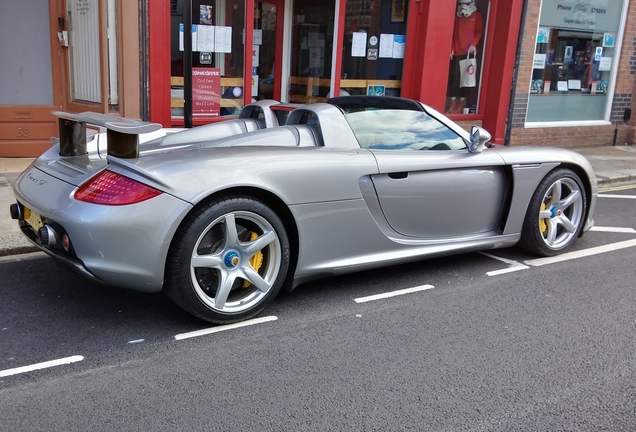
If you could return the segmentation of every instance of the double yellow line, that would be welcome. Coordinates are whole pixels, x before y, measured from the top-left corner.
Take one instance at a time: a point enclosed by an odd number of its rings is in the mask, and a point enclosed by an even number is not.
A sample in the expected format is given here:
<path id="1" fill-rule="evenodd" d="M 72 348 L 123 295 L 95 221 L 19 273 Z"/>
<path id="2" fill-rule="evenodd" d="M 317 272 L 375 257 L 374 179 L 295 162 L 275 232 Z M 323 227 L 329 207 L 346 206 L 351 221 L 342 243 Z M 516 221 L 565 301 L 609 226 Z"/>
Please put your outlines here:
<path id="1" fill-rule="evenodd" d="M 636 188 L 636 185 L 623 185 L 625 186 L 620 186 L 608 188 L 605 188 L 599 189 L 599 193 L 605 193 L 610 192 L 627 190 Z"/>

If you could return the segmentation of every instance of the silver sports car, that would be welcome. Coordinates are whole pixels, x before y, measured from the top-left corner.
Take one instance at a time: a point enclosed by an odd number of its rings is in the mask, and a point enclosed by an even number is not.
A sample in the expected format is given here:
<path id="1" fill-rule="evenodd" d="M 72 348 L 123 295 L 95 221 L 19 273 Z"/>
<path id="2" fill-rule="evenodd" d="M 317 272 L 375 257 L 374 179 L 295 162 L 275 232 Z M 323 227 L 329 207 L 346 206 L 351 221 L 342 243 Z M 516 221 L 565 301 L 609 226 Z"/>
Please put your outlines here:
<path id="1" fill-rule="evenodd" d="M 17 202 L 11 206 L 12 217 L 18 220 L 23 233 L 45 252 L 95 281 L 141 291 L 156 292 L 163 290 L 173 301 L 197 317 L 217 324 L 239 321 L 257 314 L 280 291 L 319 278 L 445 255 L 519 245 L 531 253 L 547 256 L 565 251 L 592 225 L 598 185 L 587 159 L 574 152 L 555 148 L 512 148 L 489 145 L 490 134 L 475 126 L 470 134 L 433 109 L 418 102 L 402 98 L 352 96 L 332 99 L 327 103 L 292 106 L 264 100 L 245 107 L 237 119 L 181 131 L 160 129 L 160 125 L 92 113 L 72 114 L 59 112 L 60 138 L 17 179 L 14 189 Z M 107 130 L 87 137 L 86 124 Z"/>

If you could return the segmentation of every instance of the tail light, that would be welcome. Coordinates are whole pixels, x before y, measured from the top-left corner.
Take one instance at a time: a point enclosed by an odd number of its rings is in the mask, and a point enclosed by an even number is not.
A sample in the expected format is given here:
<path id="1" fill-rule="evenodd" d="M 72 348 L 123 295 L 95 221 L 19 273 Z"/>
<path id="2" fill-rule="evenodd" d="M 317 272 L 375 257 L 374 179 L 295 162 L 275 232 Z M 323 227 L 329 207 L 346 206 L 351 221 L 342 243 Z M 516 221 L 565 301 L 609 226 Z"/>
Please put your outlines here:
<path id="1" fill-rule="evenodd" d="M 138 203 L 159 195 L 163 192 L 137 181 L 117 173 L 108 170 L 104 170 L 84 184 L 75 192 L 74 196 L 77 200 L 96 204 L 118 206 Z"/>

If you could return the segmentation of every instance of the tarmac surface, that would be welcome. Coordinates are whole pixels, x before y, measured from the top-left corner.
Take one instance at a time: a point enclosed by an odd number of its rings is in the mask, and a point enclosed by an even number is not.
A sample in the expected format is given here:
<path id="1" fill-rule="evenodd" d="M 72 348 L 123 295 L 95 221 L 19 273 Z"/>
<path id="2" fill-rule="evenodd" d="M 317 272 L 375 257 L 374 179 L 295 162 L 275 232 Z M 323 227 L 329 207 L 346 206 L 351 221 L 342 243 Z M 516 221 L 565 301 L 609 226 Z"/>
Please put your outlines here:
<path id="1" fill-rule="evenodd" d="M 0 158 L 0 256 L 7 256 L 40 251 L 20 231 L 16 220 L 12 220 L 10 216 L 9 207 L 15 200 L 12 186 L 18 175 L 28 167 L 34 159 L 30 158 Z M 606 188 L 625 183 L 636 182 L 636 147 L 624 145 L 579 148 L 571 148 L 586 157 L 593 167 L 600 188 Z"/>

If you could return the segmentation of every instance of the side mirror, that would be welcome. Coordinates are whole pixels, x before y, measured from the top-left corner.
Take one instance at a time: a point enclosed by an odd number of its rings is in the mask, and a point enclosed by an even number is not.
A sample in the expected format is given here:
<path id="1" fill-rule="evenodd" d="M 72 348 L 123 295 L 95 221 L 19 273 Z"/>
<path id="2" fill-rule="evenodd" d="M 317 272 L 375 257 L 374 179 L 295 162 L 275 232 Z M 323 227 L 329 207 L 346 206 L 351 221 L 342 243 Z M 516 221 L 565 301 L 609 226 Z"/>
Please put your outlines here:
<path id="1" fill-rule="evenodd" d="M 476 126 L 472 126 L 470 133 L 470 144 L 468 149 L 470 153 L 479 153 L 483 151 L 486 142 L 487 142 L 492 138 L 491 134 L 484 129 L 480 127 Z"/>

